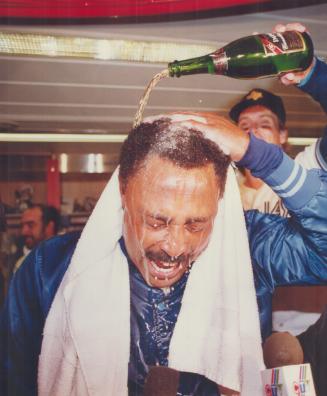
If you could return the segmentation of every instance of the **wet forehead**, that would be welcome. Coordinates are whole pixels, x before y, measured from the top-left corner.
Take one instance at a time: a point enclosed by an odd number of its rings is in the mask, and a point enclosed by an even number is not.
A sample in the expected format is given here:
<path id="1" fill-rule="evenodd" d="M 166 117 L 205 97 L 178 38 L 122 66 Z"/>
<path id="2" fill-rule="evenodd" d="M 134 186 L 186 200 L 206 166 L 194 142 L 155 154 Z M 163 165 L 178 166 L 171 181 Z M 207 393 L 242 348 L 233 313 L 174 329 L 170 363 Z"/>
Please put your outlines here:
<path id="1" fill-rule="evenodd" d="M 178 214 L 192 218 L 205 216 L 215 210 L 217 203 L 218 192 L 219 194 L 217 179 L 214 168 L 212 164 L 203 167 L 188 169 L 184 169 L 175 165 L 170 161 L 162 159 L 158 157 L 153 157 L 145 165 L 128 183 L 126 193 L 127 199 L 132 206 L 137 206 L 137 210 L 153 215 L 157 215 L 168 216 L 174 214 Z"/>
<path id="2" fill-rule="evenodd" d="M 152 189 L 156 189 L 164 191 L 172 191 L 190 194 L 196 193 L 200 191 L 204 188 L 217 188 L 218 183 L 213 164 L 208 164 L 208 165 L 195 168 L 187 169 L 179 167 L 169 160 L 163 159 L 157 156 L 153 156 L 146 160 L 144 165 L 134 177 L 134 182 L 145 187 L 150 191 Z"/>

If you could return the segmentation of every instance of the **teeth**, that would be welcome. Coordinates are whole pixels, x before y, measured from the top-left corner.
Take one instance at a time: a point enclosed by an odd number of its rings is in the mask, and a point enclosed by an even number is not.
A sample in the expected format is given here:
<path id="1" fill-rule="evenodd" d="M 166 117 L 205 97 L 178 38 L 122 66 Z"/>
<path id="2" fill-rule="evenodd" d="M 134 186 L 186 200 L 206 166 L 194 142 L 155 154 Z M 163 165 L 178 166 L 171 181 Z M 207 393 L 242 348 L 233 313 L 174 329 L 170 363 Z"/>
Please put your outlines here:
<path id="1" fill-rule="evenodd" d="M 165 267 L 166 268 L 162 268 L 156 265 L 157 264 L 153 261 L 151 261 L 151 263 L 155 269 L 157 271 L 166 274 L 172 272 L 172 271 L 174 268 L 174 264 L 170 264 L 162 263 Z"/>
<path id="2" fill-rule="evenodd" d="M 166 268 L 171 267 L 173 267 L 177 264 L 173 263 L 160 262 L 162 266 Z"/>

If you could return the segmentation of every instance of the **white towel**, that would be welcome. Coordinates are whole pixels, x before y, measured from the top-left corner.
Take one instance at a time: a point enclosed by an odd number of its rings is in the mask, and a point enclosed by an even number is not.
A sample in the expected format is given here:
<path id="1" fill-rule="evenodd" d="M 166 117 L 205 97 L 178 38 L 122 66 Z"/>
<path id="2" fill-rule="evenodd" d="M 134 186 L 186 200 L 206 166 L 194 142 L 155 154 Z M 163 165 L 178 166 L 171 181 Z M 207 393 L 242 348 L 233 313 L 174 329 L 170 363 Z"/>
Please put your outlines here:
<path id="1" fill-rule="evenodd" d="M 82 233 L 70 265 L 58 290 L 46 322 L 39 364 L 39 396 L 87 396 L 128 395 L 127 384 L 130 338 L 129 274 L 127 261 L 120 249 L 118 241 L 122 234 L 122 212 L 119 192 L 118 173 L 117 169 L 100 198 Z M 208 247 L 195 262 L 190 273 L 184 294 L 181 309 L 171 341 L 169 353 L 169 366 L 179 370 L 199 373 L 224 386 L 241 392 L 241 396 L 258 396 L 263 394 L 259 370 L 264 368 L 262 355 L 258 313 L 245 222 L 234 170 L 229 167 L 224 198 L 219 204 L 218 213 Z"/>

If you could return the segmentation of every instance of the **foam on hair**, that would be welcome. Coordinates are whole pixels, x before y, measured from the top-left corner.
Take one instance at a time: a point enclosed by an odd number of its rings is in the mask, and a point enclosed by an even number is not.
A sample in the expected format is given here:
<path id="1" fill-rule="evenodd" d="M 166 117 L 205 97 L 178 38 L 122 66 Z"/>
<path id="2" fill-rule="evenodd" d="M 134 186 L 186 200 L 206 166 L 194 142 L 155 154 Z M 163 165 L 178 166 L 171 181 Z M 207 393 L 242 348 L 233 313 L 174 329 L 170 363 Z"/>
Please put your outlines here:
<path id="1" fill-rule="evenodd" d="M 169 160 L 181 168 L 188 169 L 206 166 L 213 163 L 220 187 L 221 194 L 223 194 L 227 171 L 228 166 L 230 162 L 230 157 L 224 154 L 216 144 L 203 136 L 202 132 L 184 125 L 172 123 L 172 118 L 160 116 L 159 118 L 153 119 L 148 118 L 137 127 L 132 130 L 123 144 L 120 155 L 120 167 L 119 176 L 123 189 L 127 184 L 129 179 L 145 164 L 145 160 L 153 156 L 158 156 L 163 159 Z"/>

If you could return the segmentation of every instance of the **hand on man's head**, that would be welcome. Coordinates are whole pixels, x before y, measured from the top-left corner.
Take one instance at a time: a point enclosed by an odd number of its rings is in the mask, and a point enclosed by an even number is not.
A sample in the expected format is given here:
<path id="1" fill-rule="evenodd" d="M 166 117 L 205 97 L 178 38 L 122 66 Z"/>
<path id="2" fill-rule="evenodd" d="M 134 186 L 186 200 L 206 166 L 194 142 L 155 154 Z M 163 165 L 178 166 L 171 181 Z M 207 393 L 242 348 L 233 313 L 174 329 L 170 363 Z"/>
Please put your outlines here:
<path id="1" fill-rule="evenodd" d="M 233 161 L 239 161 L 244 156 L 249 144 L 249 136 L 241 129 L 238 126 L 227 119 L 215 113 L 205 112 L 184 112 L 172 115 L 172 122 L 178 124 L 183 125 L 188 128 L 199 130 L 203 135 L 206 138 L 212 141 L 219 146 L 219 147 L 225 154 L 230 156 Z M 179 119 L 178 115 L 183 115 L 183 121 Z M 174 116 L 176 116 L 176 120 L 174 120 Z M 189 118 L 184 117 L 189 115 Z"/>

